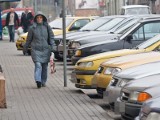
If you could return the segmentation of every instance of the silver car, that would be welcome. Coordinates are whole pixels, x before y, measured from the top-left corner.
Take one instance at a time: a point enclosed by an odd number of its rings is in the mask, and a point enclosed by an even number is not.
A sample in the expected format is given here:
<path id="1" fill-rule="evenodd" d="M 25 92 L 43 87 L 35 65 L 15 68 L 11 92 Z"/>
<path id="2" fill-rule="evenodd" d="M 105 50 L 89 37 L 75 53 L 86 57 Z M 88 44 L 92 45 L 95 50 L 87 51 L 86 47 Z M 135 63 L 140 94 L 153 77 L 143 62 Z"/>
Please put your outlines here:
<path id="1" fill-rule="evenodd" d="M 104 95 L 104 96 L 105 101 L 107 101 L 113 110 L 114 108 L 114 104 L 119 96 L 120 95 L 120 91 L 123 86 L 128 82 L 132 80 L 138 80 L 138 79 L 153 75 L 158 74 L 160 74 L 160 69 L 156 66 L 160 66 L 160 62 L 152 62 L 154 63 L 150 63 L 137 66 L 124 70 L 113 76 L 113 78 L 110 83 L 103 95 Z M 117 110 L 116 108 L 115 110 Z"/>
<path id="2" fill-rule="evenodd" d="M 120 106 L 115 109 L 118 109 L 121 114 L 122 119 L 125 120 L 133 120 L 138 116 L 143 103 L 147 100 L 152 99 L 150 98 L 158 97 L 160 93 L 159 88 L 160 90 L 160 74 L 155 74 L 157 75 L 154 75 L 146 77 L 131 81 L 124 86 L 121 90 L 120 96 L 115 104 L 115 106 Z"/>
<path id="3" fill-rule="evenodd" d="M 151 100 L 148 100 L 144 103 L 143 104 L 141 108 L 141 110 L 139 116 L 134 120 L 160 120 L 160 96 L 158 96 L 158 97 L 150 99 Z"/>

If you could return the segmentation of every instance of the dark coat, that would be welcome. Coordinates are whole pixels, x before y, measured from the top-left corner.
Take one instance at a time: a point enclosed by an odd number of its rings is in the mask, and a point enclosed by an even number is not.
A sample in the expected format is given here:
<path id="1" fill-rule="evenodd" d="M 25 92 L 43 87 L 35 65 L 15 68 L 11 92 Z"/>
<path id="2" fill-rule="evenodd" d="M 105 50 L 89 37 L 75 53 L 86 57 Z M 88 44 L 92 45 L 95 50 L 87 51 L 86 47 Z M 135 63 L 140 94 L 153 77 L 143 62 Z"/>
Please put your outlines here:
<path id="1" fill-rule="evenodd" d="M 46 17 L 41 13 L 39 13 L 35 16 L 33 25 L 30 27 L 27 38 L 26 44 L 24 45 L 24 49 L 26 52 L 28 48 L 31 44 L 31 55 L 33 62 L 36 62 L 45 63 L 49 62 L 52 48 L 53 48 L 54 44 L 54 35 L 52 30 L 50 26 L 48 25 Z M 41 24 L 37 24 L 36 19 L 36 18 L 38 15 L 42 15 L 43 17 L 43 23 Z"/>
<path id="2" fill-rule="evenodd" d="M 14 26 L 19 26 L 19 20 L 18 16 L 16 12 L 14 12 Z M 9 24 L 10 16 L 11 12 L 9 12 L 8 14 L 7 12 L 6 21 L 6 26 L 10 25 Z"/>
<path id="3" fill-rule="evenodd" d="M 31 12 L 27 13 L 26 15 L 26 13 L 22 13 L 21 18 L 21 26 L 28 26 L 32 25 L 33 19 L 34 18 Z"/>

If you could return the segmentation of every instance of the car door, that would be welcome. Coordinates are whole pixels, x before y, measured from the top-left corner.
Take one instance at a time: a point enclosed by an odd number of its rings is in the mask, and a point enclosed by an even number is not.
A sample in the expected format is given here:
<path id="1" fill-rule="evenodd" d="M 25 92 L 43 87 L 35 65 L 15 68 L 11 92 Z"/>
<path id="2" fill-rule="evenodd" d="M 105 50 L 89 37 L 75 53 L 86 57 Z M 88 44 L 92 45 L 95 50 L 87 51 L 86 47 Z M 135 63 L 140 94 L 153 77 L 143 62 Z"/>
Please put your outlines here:
<path id="1" fill-rule="evenodd" d="M 151 22 L 145 23 L 141 25 L 138 29 L 135 30 L 125 38 L 123 42 L 124 42 L 123 48 L 132 48 L 141 43 L 151 38 L 160 33 L 160 26 L 159 28 L 160 24 L 160 21 L 153 21 Z"/>

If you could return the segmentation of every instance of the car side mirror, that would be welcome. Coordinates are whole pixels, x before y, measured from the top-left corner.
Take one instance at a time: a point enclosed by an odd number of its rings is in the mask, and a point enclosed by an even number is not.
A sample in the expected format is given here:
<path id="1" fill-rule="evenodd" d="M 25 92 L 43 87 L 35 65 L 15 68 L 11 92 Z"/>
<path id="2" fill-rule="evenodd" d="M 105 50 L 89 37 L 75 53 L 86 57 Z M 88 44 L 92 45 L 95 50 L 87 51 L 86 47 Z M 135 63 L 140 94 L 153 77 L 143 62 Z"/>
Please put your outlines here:
<path id="1" fill-rule="evenodd" d="M 126 38 L 126 40 L 128 43 L 132 43 L 133 36 L 131 35 L 133 34 L 129 34 Z"/>

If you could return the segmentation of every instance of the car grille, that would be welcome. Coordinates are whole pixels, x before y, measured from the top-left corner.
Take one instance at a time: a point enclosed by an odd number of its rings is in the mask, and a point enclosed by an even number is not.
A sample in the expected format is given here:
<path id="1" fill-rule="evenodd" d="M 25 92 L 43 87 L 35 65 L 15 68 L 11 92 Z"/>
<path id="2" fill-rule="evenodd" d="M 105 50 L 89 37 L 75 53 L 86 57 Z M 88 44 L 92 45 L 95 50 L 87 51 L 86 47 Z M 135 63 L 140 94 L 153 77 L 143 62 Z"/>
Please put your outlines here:
<path id="1" fill-rule="evenodd" d="M 129 97 L 130 93 L 126 91 L 122 91 L 121 96 L 121 100 L 124 101 L 128 101 L 129 99 Z"/>
<path id="2" fill-rule="evenodd" d="M 97 73 L 102 73 L 102 72 L 104 68 L 105 67 L 100 66 L 98 69 Z"/>
<path id="3" fill-rule="evenodd" d="M 116 86 L 118 82 L 118 79 L 115 78 L 113 84 L 112 82 L 111 86 Z"/>

